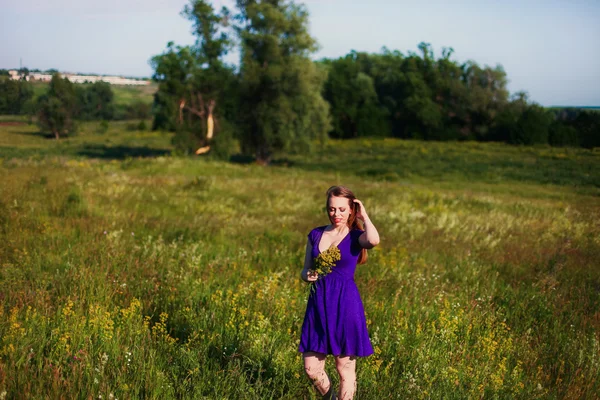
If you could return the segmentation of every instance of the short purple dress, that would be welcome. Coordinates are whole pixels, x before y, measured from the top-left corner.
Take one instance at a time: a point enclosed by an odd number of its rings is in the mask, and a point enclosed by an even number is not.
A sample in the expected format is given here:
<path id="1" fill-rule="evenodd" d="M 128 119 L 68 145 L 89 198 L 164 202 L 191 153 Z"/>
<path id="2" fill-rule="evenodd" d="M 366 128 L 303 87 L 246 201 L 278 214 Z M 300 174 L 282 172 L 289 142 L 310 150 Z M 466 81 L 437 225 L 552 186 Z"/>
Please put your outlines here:
<path id="1" fill-rule="evenodd" d="M 316 352 L 325 354 L 366 357 L 374 353 L 368 334 L 363 304 L 354 279 L 358 258 L 362 249 L 358 239 L 364 231 L 355 228 L 349 232 L 337 246 L 340 250 L 341 258 L 332 269 L 330 273 L 315 282 L 315 289 L 309 296 L 304 321 L 302 327 L 299 348 L 300 352 Z M 326 226 L 322 226 L 314 229 L 307 235 L 312 246 L 312 257 L 316 258 L 319 253 L 319 243 Z"/>

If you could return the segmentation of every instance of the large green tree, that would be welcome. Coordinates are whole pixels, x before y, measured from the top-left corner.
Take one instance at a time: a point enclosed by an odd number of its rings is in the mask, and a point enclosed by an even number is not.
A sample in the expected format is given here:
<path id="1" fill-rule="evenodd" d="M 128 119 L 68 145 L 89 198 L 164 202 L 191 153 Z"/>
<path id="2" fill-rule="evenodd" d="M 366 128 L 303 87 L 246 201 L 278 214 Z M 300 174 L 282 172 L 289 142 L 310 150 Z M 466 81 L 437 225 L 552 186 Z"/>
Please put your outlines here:
<path id="1" fill-rule="evenodd" d="M 232 47 L 228 29 L 230 18 L 229 12 L 225 7 L 220 13 L 216 13 L 211 4 L 203 0 L 193 0 L 183 9 L 183 15 L 193 22 L 196 43 L 192 46 L 176 46 L 172 41 L 168 44 L 166 52 L 153 58 L 152 62 L 155 72 L 152 78 L 159 82 L 159 88 L 155 96 L 154 107 L 155 112 L 154 129 L 161 128 L 176 131 L 175 143 L 181 150 L 194 151 L 198 154 L 209 151 L 216 130 L 221 132 L 221 138 L 232 133 L 227 131 L 230 125 L 225 121 L 229 113 L 233 113 L 235 109 L 234 103 L 237 97 L 234 93 L 236 78 L 232 67 L 226 64 L 222 59 Z"/>
<path id="2" fill-rule="evenodd" d="M 330 129 L 329 108 L 320 91 L 327 75 L 309 57 L 317 48 L 316 41 L 307 33 L 308 13 L 305 7 L 286 0 L 238 0 L 237 30 L 241 44 L 240 87 L 240 102 L 241 142 L 244 151 L 255 153 L 258 162 L 268 164 L 276 150 L 295 151 L 308 150 L 313 139 L 324 139 Z"/>

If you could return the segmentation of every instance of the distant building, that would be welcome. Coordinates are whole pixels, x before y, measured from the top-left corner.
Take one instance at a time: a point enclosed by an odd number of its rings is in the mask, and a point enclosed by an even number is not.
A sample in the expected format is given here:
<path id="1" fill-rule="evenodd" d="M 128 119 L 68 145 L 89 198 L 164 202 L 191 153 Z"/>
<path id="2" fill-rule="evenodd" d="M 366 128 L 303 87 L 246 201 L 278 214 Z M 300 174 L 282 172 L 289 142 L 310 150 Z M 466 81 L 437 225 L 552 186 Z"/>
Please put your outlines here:
<path id="1" fill-rule="evenodd" d="M 26 80 L 37 81 L 42 81 L 49 82 L 53 76 L 50 74 L 34 73 L 30 73 L 27 77 L 28 79 Z"/>
<path id="2" fill-rule="evenodd" d="M 101 81 L 116 85 L 150 85 L 150 80 L 140 80 L 114 76 L 83 75 L 65 73 L 61 75 L 74 83 L 92 83 Z M 25 76 L 25 80 L 30 81 L 36 81 L 49 82 L 53 78 L 51 74 L 36 73 L 34 72 Z M 10 79 L 15 80 L 23 79 L 18 70 L 9 70 Z"/>

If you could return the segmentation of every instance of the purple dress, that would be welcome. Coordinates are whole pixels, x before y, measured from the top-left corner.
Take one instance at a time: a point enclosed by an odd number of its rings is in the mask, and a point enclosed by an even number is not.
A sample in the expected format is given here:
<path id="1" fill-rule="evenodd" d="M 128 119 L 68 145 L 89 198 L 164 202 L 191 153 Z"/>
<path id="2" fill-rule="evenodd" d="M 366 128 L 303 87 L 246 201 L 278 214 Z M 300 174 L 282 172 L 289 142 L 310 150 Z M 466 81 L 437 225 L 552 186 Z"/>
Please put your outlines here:
<path id="1" fill-rule="evenodd" d="M 364 357 L 373 354 L 373 350 L 368 333 L 363 305 L 354 278 L 358 258 L 362 249 L 358 239 L 364 231 L 355 228 L 349 232 L 337 246 L 340 250 L 341 258 L 332 269 L 330 273 L 319 279 L 315 284 L 315 289 L 309 296 L 304 321 L 302 327 L 299 348 L 299 352 L 316 352 L 326 354 Z M 314 229 L 307 235 L 312 246 L 312 257 L 316 258 L 319 254 L 319 243 L 326 226 L 322 226 Z"/>

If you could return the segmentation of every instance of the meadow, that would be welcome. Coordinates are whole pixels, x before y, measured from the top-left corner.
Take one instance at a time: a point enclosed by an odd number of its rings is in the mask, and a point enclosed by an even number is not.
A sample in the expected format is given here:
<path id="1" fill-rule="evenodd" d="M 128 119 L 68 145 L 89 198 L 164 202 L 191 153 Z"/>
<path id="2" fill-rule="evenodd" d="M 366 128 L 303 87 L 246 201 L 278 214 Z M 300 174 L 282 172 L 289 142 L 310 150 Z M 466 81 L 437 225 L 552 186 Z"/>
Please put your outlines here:
<path id="1" fill-rule="evenodd" d="M 382 139 L 334 140 L 315 145 L 312 154 L 278 154 L 272 166 L 261 167 L 239 156 L 228 162 L 174 155 L 167 133 L 127 130 L 125 122 L 111 122 L 106 131 L 97 123 L 82 123 L 78 136 L 54 141 L 18 119 L 2 118 L 0 128 L 0 398 L 139 399 L 318 399 L 303 369 L 297 346 L 309 287 L 300 280 L 306 237 L 312 227 L 328 224 L 324 208 L 326 188 L 341 183 L 354 190 L 381 234 L 381 245 L 370 251 L 368 263 L 357 268 L 356 281 L 363 299 L 375 355 L 358 361 L 358 399 L 592 399 L 600 397 L 600 159 L 599 151 L 542 147 L 519 147 L 490 143 L 444 143 Z M 335 383 L 337 376 L 330 359 L 327 370 Z"/>
<path id="2" fill-rule="evenodd" d="M 127 106 L 134 105 L 137 103 L 143 103 L 150 106 L 153 101 L 153 97 L 158 87 L 157 83 L 152 82 L 148 85 L 139 86 L 125 85 L 111 85 L 110 87 L 114 97 L 113 101 L 117 115 L 124 115 Z M 47 93 L 49 86 L 49 82 L 32 82 L 33 94 L 34 101 L 38 99 L 41 96 Z M 85 87 L 89 84 L 77 84 L 81 87 Z"/>

